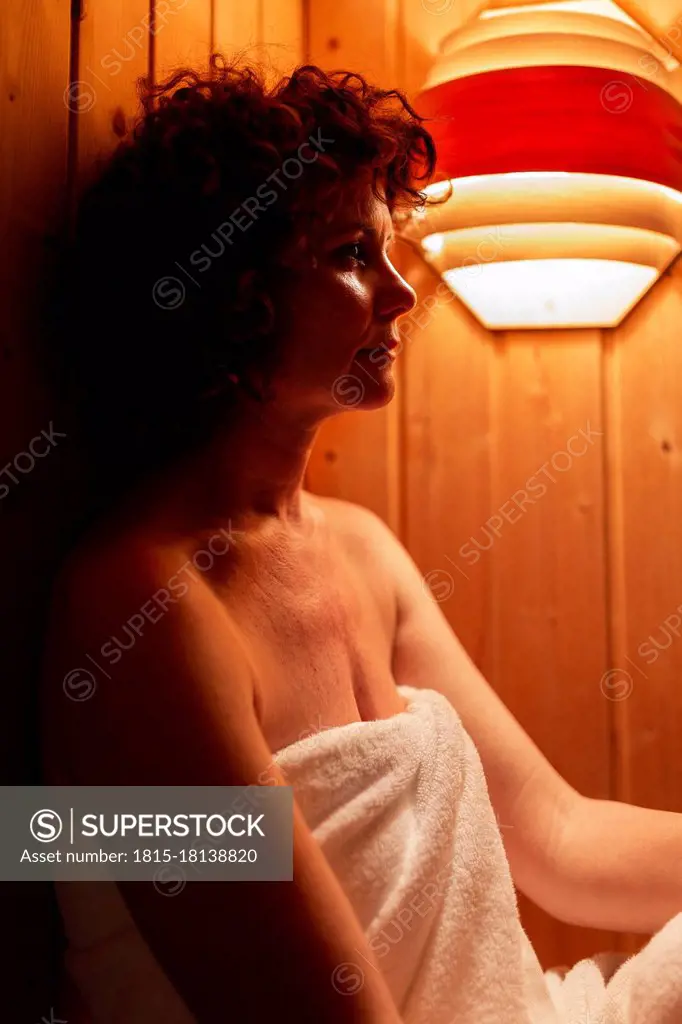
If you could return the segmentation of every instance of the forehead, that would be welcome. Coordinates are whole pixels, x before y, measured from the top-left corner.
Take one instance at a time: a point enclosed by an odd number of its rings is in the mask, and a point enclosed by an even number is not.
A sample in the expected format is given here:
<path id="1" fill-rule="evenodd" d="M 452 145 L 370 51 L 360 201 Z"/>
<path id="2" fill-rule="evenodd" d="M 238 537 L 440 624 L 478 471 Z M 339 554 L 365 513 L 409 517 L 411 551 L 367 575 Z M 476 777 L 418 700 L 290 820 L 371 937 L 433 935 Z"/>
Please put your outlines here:
<path id="1" fill-rule="evenodd" d="M 342 196 L 331 219 L 326 226 L 326 230 L 329 234 L 342 229 L 347 225 L 364 224 L 375 229 L 380 234 L 384 232 L 389 233 L 392 226 L 392 218 L 387 204 L 376 198 L 369 185 L 347 193 Z"/>

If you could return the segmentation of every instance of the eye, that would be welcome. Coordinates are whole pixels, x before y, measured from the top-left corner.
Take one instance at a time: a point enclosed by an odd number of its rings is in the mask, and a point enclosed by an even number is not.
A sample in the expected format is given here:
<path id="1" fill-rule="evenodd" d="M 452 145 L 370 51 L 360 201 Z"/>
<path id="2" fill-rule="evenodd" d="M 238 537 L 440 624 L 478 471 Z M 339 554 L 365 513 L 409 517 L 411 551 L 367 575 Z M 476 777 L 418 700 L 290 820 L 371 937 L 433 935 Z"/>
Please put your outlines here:
<path id="1" fill-rule="evenodd" d="M 367 254 L 365 246 L 362 242 L 354 242 L 352 243 L 348 243 L 340 247 L 337 251 L 338 254 L 346 258 L 350 258 L 356 262 L 361 263 L 365 263 Z"/>

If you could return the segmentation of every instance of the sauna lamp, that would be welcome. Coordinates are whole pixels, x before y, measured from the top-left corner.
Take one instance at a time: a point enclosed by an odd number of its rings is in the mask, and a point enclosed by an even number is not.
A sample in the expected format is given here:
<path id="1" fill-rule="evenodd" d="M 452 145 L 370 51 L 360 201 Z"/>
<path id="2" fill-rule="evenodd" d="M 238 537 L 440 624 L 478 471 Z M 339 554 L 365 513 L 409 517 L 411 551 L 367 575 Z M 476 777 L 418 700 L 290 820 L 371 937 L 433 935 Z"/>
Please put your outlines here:
<path id="1" fill-rule="evenodd" d="M 442 41 L 439 55 L 414 103 L 435 140 L 438 156 L 436 182 L 425 190 L 431 196 L 452 191 L 447 202 L 420 207 L 410 229 L 425 259 L 487 329 L 615 327 L 646 293 L 682 249 L 682 118 L 680 66 L 670 52 L 611 0 L 571 0 L 513 5 L 493 0 L 477 16 Z"/>

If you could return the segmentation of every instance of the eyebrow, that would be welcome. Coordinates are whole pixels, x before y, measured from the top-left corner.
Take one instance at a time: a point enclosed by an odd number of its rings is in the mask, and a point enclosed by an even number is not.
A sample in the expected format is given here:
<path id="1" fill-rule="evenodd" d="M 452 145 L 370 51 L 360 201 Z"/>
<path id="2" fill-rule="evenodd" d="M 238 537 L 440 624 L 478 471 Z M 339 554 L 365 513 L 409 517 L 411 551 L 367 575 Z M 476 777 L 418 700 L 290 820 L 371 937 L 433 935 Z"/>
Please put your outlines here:
<path id="1" fill-rule="evenodd" d="M 354 230 L 361 230 L 365 233 L 371 235 L 378 236 L 376 229 L 369 225 L 362 222 L 352 222 L 329 230 L 331 237 L 348 233 Z M 386 239 L 387 243 L 394 241 L 396 235 L 391 231 Z"/>

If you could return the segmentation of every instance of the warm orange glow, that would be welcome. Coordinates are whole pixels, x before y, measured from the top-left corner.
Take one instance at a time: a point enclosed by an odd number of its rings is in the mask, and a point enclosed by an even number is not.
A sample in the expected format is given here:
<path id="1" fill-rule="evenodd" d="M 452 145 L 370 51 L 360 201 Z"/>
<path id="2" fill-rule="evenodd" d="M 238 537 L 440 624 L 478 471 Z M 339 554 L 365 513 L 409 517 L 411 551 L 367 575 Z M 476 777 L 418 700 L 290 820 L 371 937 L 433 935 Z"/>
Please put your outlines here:
<path id="1" fill-rule="evenodd" d="M 662 70 L 673 71 L 680 66 L 668 47 L 662 45 L 612 0 L 553 0 L 553 2 L 496 6 L 483 10 L 478 17 L 444 39 L 441 44 L 439 58 L 431 69 L 424 86 L 428 88 L 453 78 L 506 67 L 533 66 L 537 64 L 577 64 L 611 68 L 650 79 L 661 87 L 679 95 L 681 86 L 676 77 L 664 74 Z"/>
<path id="2" fill-rule="evenodd" d="M 650 287 L 658 275 L 656 268 L 612 260 L 582 259 L 526 259 L 450 269 L 442 275 L 451 289 L 480 321 L 490 330 L 525 328 L 615 326 Z"/>
<path id="3" fill-rule="evenodd" d="M 453 194 L 448 202 L 417 214 L 413 226 L 428 262 L 442 275 L 449 287 L 487 328 L 616 326 L 682 250 L 682 193 L 655 183 L 613 176 L 551 172 L 526 172 L 501 175 L 484 175 L 452 181 Z M 447 191 L 449 183 L 435 183 L 425 191 L 434 198 Z"/>
<path id="4" fill-rule="evenodd" d="M 440 52 L 422 88 L 439 132 L 439 171 L 452 177 L 453 194 L 446 204 L 418 211 L 412 227 L 427 260 L 486 327 L 614 326 L 622 320 L 682 249 L 682 170 L 674 141 L 681 119 L 682 82 L 677 61 L 651 34 L 612 0 L 518 0 L 490 0 L 485 9 L 441 42 Z M 592 120 L 580 135 L 582 102 Z M 448 187 L 443 181 L 426 189 L 434 197 Z M 505 109 L 505 88 L 516 104 Z M 538 84 L 534 93 L 529 84 L 536 68 Z M 482 128 L 478 147 L 477 140 L 479 107 Z M 566 169 L 529 170 L 541 166 Z M 501 173 L 476 173 L 498 168 Z"/>

